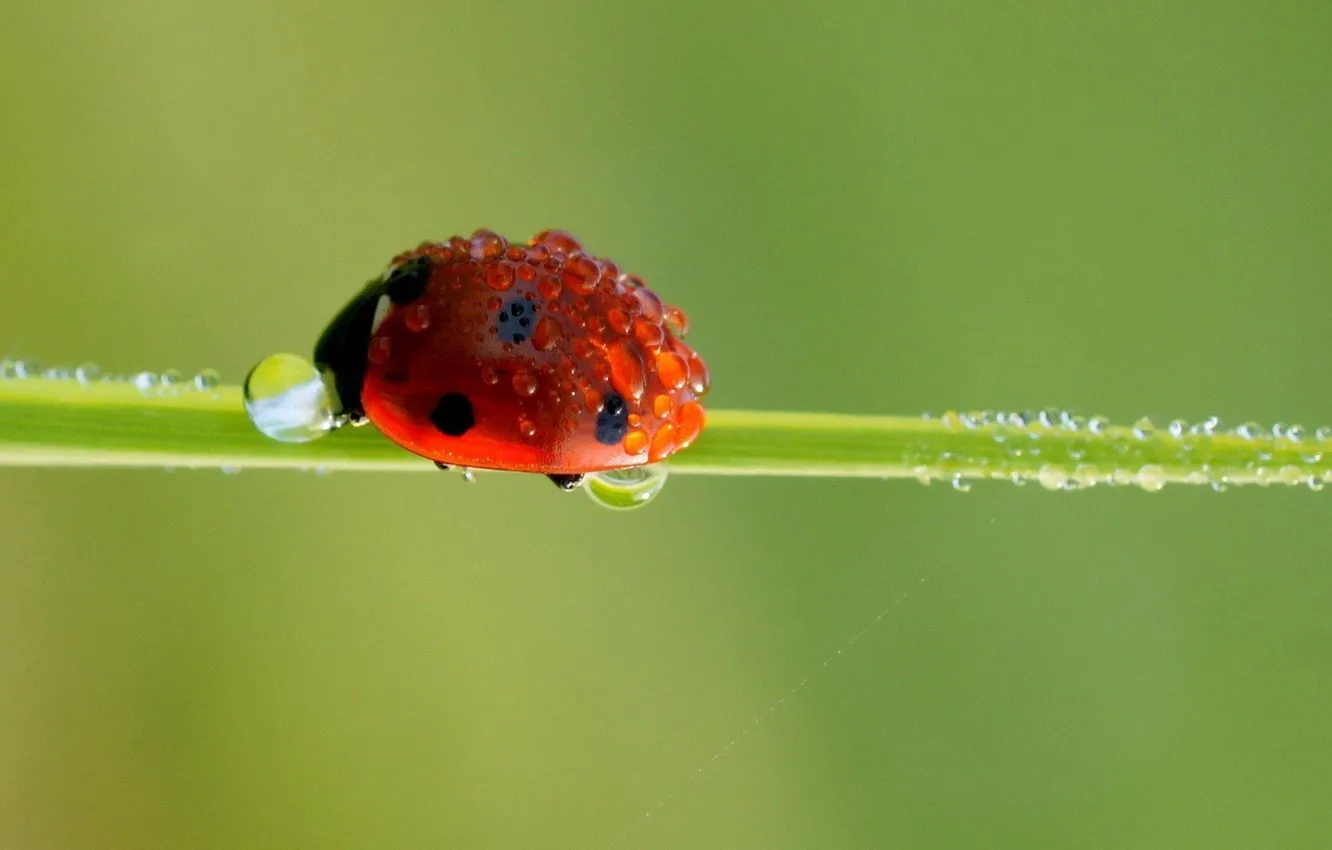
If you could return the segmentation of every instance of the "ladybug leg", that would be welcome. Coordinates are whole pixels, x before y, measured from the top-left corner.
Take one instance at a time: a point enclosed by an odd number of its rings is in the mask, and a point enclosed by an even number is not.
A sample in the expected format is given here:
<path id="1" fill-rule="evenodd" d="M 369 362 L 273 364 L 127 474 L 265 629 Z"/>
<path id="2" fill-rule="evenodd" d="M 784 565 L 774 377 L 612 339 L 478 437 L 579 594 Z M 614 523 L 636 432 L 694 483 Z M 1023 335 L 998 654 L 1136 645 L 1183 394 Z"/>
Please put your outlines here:
<path id="1" fill-rule="evenodd" d="M 450 469 L 449 465 L 435 460 L 434 464 L 439 470 L 446 471 Z"/>
<path id="2" fill-rule="evenodd" d="M 579 487 L 582 483 L 585 476 L 580 474 L 551 474 L 547 476 L 559 489 L 566 491 L 571 491 Z"/>

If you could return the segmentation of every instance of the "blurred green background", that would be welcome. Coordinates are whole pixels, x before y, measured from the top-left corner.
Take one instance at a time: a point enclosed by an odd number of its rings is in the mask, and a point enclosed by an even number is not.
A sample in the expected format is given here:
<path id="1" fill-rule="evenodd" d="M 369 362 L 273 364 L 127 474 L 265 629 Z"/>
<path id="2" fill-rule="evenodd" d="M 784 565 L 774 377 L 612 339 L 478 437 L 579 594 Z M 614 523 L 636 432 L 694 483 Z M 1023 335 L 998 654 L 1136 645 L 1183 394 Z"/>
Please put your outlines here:
<path id="1" fill-rule="evenodd" d="M 0 847 L 781 848 L 1293 847 L 1325 844 L 1332 821 L 1332 648 L 1329 495 L 1290 490 L 1049 493 L 994 484 L 964 494 L 902 482 L 677 477 L 650 509 L 618 516 L 531 478 L 333 474 L 0 470 Z M 171 3 L 19 0 L 0 12 L 0 353 L 118 370 L 216 367 L 233 381 L 270 351 L 307 351 L 330 314 L 398 249 L 485 225 L 522 239 L 543 227 L 566 227 L 688 309 L 714 376 L 713 406 L 872 412 L 1065 405 L 1087 414 L 1332 422 L 1326 378 L 1332 313 L 1332 7 L 1325 2 L 707 3 Z M 826 667 L 822 663 L 905 591 L 908 596 Z"/>

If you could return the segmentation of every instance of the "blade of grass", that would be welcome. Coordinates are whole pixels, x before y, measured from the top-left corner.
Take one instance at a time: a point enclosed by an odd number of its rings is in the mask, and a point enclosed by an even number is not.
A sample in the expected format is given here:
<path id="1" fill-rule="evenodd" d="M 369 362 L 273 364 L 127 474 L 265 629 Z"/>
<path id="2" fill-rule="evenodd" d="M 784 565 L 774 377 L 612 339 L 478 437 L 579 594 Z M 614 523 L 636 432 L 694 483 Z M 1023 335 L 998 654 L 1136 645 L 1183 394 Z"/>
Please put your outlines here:
<path id="1" fill-rule="evenodd" d="M 1155 489 L 1167 483 L 1211 484 L 1219 488 L 1234 484 L 1301 484 L 1318 490 L 1332 475 L 1332 456 L 1323 459 L 1327 441 L 1289 428 L 1273 435 L 1250 429 L 1176 434 L 1112 426 L 1071 417 L 922 417 L 712 410 L 706 431 L 696 444 L 668 461 L 673 472 L 724 475 L 789 475 L 950 480 L 960 486 L 971 479 L 1035 480 L 1056 490 L 1109 481 Z M 434 471 L 433 465 L 398 448 L 370 427 L 343 430 L 311 444 L 293 445 L 272 441 L 256 431 L 245 414 L 240 387 L 140 389 L 130 382 L 25 377 L 0 379 L 0 465 L 225 468 L 313 468 L 374 471 Z"/>

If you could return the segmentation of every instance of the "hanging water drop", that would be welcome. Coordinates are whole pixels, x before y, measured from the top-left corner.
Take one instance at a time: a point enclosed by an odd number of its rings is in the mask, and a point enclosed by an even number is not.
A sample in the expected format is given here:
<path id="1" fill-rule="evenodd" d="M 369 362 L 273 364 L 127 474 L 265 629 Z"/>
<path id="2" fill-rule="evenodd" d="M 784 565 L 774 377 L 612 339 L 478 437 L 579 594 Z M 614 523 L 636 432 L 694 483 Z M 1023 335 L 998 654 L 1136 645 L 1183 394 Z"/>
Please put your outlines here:
<path id="1" fill-rule="evenodd" d="M 325 435 L 334 427 L 335 419 L 329 394 L 321 376 L 312 363 L 296 354 L 274 354 L 258 363 L 247 377 L 244 386 L 244 398 L 247 411 L 256 428 L 270 438 L 286 443 L 305 443 Z"/>
<path id="2" fill-rule="evenodd" d="M 952 478 L 952 486 L 955 491 L 962 492 L 970 492 L 972 485 L 960 472 L 954 474 Z"/>
<path id="3" fill-rule="evenodd" d="M 1060 465 L 1046 464 L 1041 467 L 1038 472 L 1038 481 L 1045 489 L 1055 491 L 1065 489 L 1069 479 L 1067 473 Z"/>
<path id="4" fill-rule="evenodd" d="M 657 497 L 663 488 L 668 475 L 667 467 L 661 464 L 655 464 L 625 469 L 592 473 L 587 476 L 584 489 L 594 502 L 613 510 L 628 510 L 642 507 Z"/>
<path id="5" fill-rule="evenodd" d="M 1158 492 L 1164 488 L 1167 482 L 1165 470 L 1160 465 L 1150 464 L 1140 468 L 1137 477 L 1137 483 L 1145 492 Z"/>

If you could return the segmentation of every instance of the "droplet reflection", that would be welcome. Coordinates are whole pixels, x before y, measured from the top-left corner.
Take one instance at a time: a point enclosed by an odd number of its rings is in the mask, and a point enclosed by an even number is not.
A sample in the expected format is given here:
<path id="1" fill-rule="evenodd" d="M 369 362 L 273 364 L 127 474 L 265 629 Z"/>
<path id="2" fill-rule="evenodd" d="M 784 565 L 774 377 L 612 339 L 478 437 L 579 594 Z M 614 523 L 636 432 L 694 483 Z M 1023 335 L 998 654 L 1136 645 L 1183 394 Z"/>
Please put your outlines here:
<path id="1" fill-rule="evenodd" d="M 589 474 L 583 488 L 594 502 L 613 510 L 628 510 L 642 507 L 655 498 L 662 490 L 668 475 L 667 467 L 660 464 L 649 465 Z"/>
<path id="2" fill-rule="evenodd" d="M 244 396 L 246 409 L 256 428 L 270 438 L 286 443 L 305 443 L 326 435 L 334 426 L 334 416 L 328 390 L 313 364 L 299 355 L 283 353 L 269 356 L 256 365 L 245 381 Z"/>

